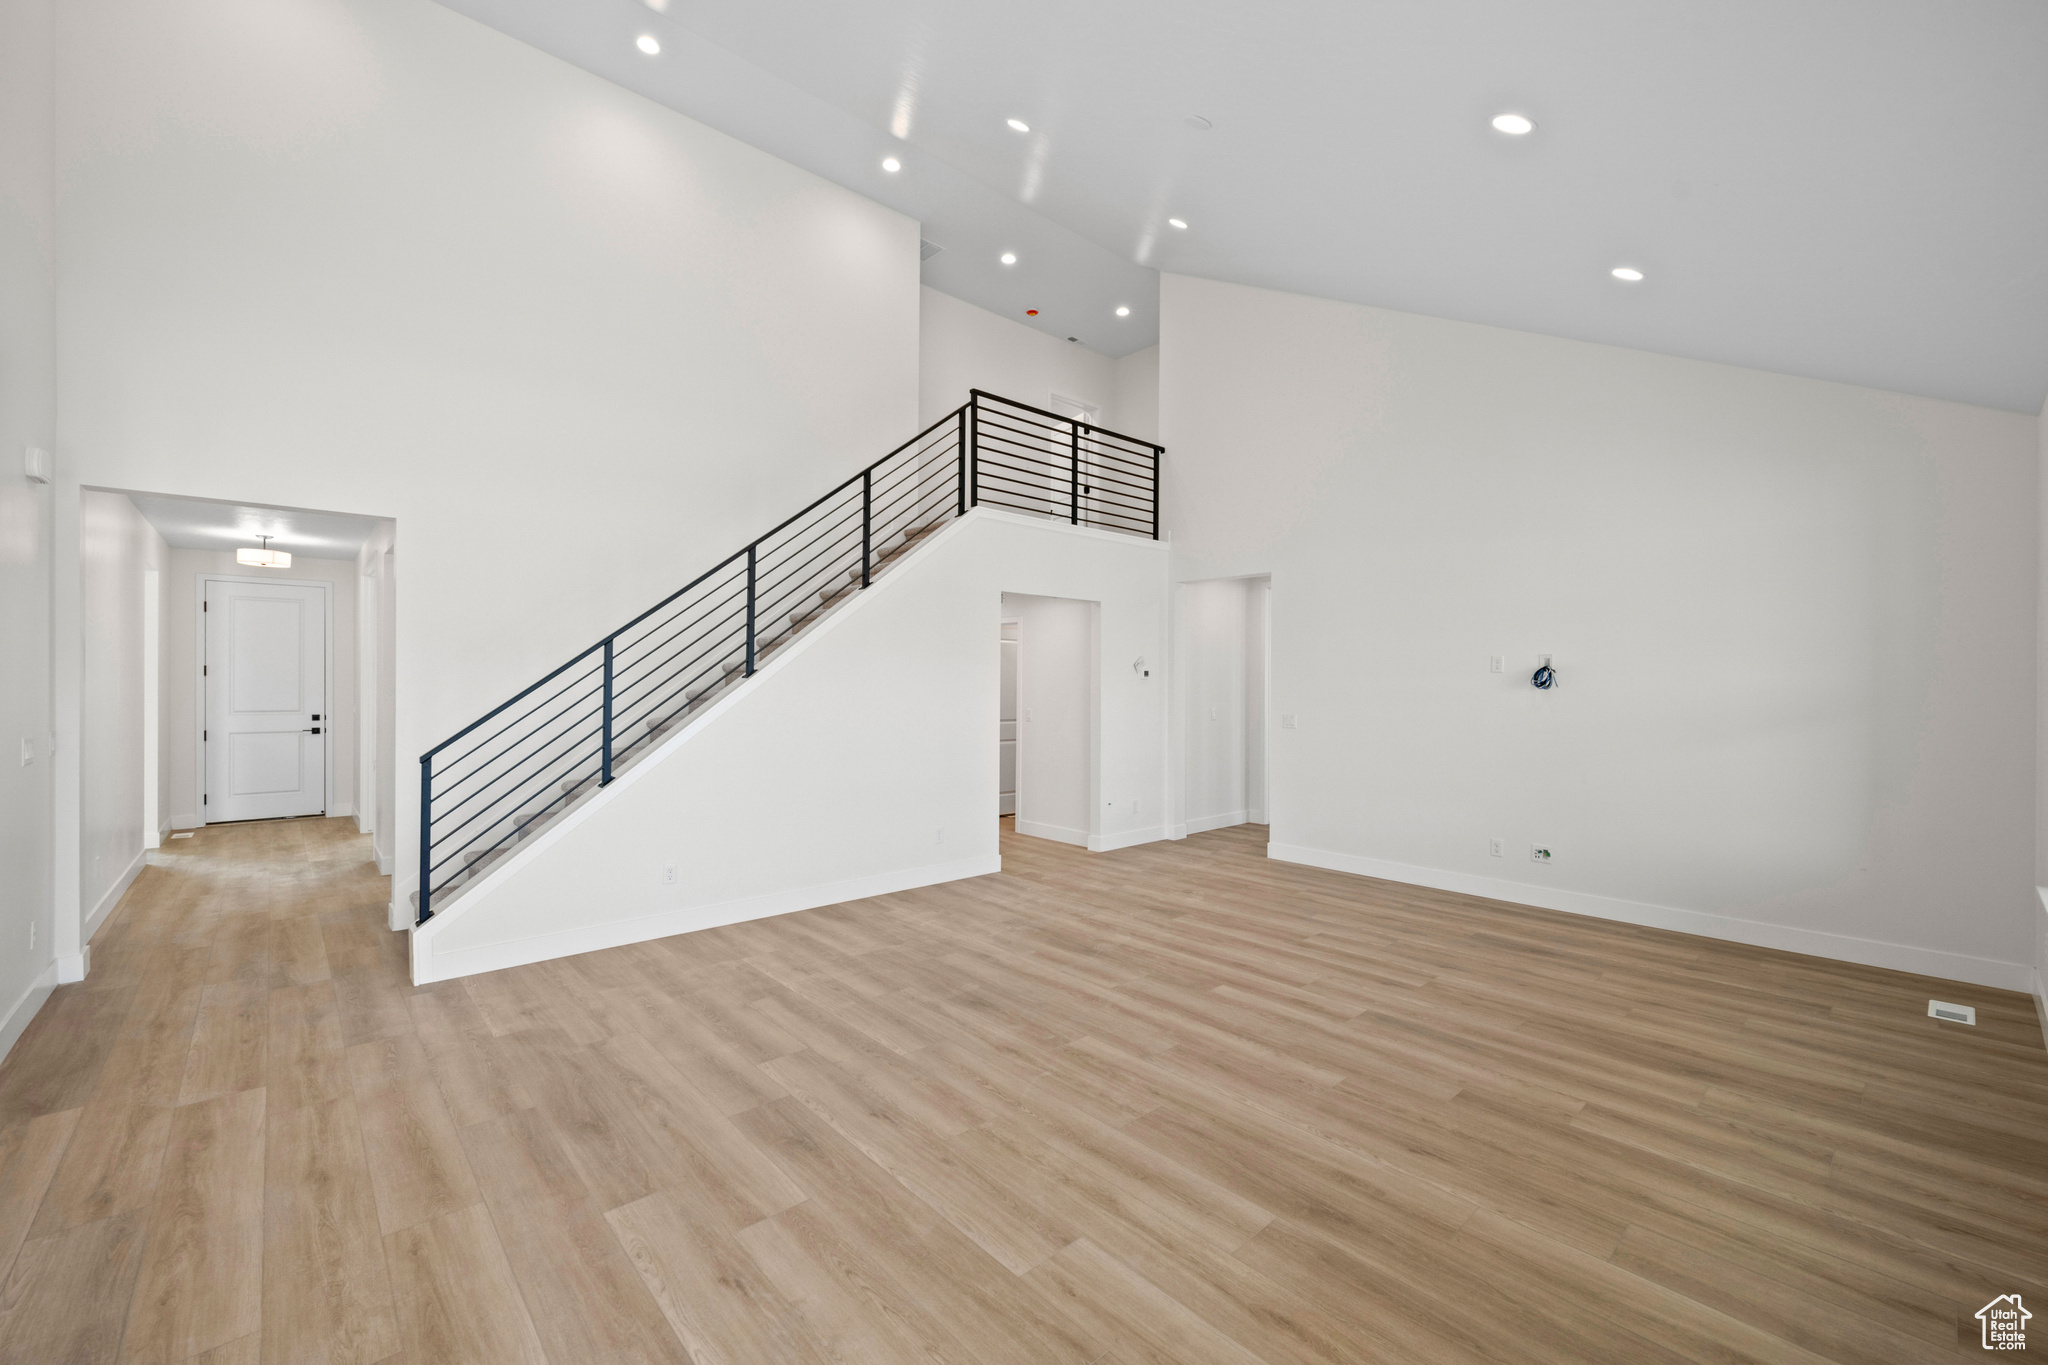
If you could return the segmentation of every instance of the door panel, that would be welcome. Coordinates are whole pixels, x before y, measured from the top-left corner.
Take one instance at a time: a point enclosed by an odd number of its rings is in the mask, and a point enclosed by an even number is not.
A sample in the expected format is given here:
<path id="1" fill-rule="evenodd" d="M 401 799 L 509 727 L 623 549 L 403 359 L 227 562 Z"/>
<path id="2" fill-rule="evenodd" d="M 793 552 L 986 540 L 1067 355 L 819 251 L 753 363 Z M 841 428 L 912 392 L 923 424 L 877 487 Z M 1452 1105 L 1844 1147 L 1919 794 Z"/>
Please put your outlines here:
<path id="1" fill-rule="evenodd" d="M 212 580 L 205 585 L 206 788 L 202 809 L 205 821 L 216 822 L 319 814 L 324 810 L 326 738 L 332 720 L 326 700 L 327 593 L 315 585 Z"/>
<path id="2" fill-rule="evenodd" d="M 288 732 L 256 733 L 244 732 L 227 735 L 226 797 L 271 796 L 286 793 L 297 794 L 304 785 L 303 743 L 299 734 Z"/>
<path id="3" fill-rule="evenodd" d="M 228 611 L 231 706 L 237 712 L 310 712 L 318 709 L 305 705 L 301 653 L 302 633 L 306 628 L 304 604 L 298 600 L 230 595 L 227 602 Z"/>

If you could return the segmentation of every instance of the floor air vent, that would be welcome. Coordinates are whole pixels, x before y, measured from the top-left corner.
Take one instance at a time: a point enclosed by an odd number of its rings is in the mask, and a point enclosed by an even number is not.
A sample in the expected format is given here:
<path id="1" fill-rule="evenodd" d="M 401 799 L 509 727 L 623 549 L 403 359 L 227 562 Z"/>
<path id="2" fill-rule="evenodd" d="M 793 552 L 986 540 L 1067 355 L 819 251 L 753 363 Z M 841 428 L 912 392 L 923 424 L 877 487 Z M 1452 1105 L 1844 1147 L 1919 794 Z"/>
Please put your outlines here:
<path id="1" fill-rule="evenodd" d="M 1975 1026 L 1977 1013 L 1973 1007 L 1953 1004 L 1930 999 L 1928 1011 L 1929 1016 L 1937 1019 Z"/>

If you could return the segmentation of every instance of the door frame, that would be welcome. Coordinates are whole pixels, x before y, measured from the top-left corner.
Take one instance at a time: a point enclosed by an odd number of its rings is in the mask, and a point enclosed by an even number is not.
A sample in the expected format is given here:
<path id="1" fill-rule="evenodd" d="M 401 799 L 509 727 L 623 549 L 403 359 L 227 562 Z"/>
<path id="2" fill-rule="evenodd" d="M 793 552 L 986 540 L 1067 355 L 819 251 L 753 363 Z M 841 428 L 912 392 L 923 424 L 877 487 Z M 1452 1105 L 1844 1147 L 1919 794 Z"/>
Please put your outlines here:
<path id="1" fill-rule="evenodd" d="M 1024 754 L 1023 734 L 1024 712 L 1024 682 L 1022 624 L 1021 617 L 1005 615 L 999 619 L 998 645 L 999 669 L 1001 646 L 1014 645 L 1016 653 L 1014 686 L 1017 730 L 1013 755 L 1013 806 L 1020 808 L 1022 803 Z M 1002 638 L 1002 627 L 1017 627 L 1017 639 L 1011 640 Z M 998 807 L 1000 807 L 1000 775 L 999 771 Z M 1014 808 L 1009 814 L 1014 818 L 1017 812 Z M 1000 677 L 998 692 L 1000 712 Z M 999 808 L 998 819 L 1003 818 Z"/>
<path id="2" fill-rule="evenodd" d="M 197 660 L 202 666 L 201 678 L 195 680 L 197 700 L 196 750 L 197 781 L 203 800 L 196 804 L 201 827 L 210 823 L 206 798 L 210 775 L 207 767 L 208 693 L 206 634 L 209 613 L 206 608 L 208 585 L 215 582 L 258 584 L 318 588 L 322 593 L 324 646 L 322 731 L 323 759 L 322 811 L 331 811 L 334 806 L 334 780 L 332 706 L 334 694 L 334 585 L 328 581 L 208 572 L 202 571 L 195 576 L 195 601 L 202 609 L 195 613 Z"/>

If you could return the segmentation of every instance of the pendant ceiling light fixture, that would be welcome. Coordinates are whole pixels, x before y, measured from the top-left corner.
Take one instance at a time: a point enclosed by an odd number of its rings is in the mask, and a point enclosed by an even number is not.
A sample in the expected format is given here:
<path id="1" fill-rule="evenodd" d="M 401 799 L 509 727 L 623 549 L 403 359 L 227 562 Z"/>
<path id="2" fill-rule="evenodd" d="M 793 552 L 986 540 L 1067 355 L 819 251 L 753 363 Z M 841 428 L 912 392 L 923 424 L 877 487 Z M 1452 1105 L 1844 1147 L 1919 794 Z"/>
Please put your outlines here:
<path id="1" fill-rule="evenodd" d="M 290 567 L 292 559 L 290 552 L 275 551 L 268 548 L 269 536 L 258 536 L 263 543 L 261 548 L 244 547 L 237 550 L 237 561 L 239 565 L 281 569 Z"/>

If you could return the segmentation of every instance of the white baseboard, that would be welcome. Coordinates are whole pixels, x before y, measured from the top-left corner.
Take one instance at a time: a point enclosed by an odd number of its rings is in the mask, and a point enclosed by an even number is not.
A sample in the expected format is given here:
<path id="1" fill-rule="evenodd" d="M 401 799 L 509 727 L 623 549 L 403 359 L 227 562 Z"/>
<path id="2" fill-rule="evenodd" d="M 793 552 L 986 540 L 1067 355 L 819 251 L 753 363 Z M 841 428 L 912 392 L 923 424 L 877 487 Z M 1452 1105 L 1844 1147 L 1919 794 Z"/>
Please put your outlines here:
<path id="1" fill-rule="evenodd" d="M 4 1059 L 43 1004 L 58 985 L 58 966 L 53 960 L 43 968 L 0 1018 L 0 1061 Z"/>
<path id="2" fill-rule="evenodd" d="M 53 965 L 57 985 L 69 984 L 84 981 L 90 969 L 91 945 L 86 943 L 78 954 L 59 955 Z"/>
<path id="3" fill-rule="evenodd" d="M 1514 903 L 2002 989 L 2023 991 L 2031 989 L 2032 969 L 2024 964 L 1815 930 L 1809 930 L 1574 891 L 1546 887 L 1280 843 L 1268 843 L 1269 858 Z"/>
<path id="4" fill-rule="evenodd" d="M 1020 817 L 1015 821 L 1015 832 L 1022 835 L 1053 840 L 1084 847 L 1088 846 L 1089 838 L 1085 831 L 1027 820 Z"/>
<path id="5" fill-rule="evenodd" d="M 1188 835 L 1246 823 L 1248 819 L 1247 812 L 1241 810 L 1214 815 L 1199 817 L 1190 817 L 1185 824 L 1185 830 Z"/>
<path id="6" fill-rule="evenodd" d="M 93 935 L 111 912 L 148 863 L 148 849 L 139 850 L 134 860 L 86 918 L 81 933 L 81 940 L 88 943 Z"/>
<path id="7" fill-rule="evenodd" d="M 420 985 L 706 929 L 999 872 L 999 854 L 946 862 L 587 926 L 507 942 L 438 952 L 427 929 L 415 929 L 411 938 L 413 983 Z"/>
<path id="8" fill-rule="evenodd" d="M 1169 838 L 1169 830 L 1165 825 L 1147 827 L 1115 834 L 1089 837 L 1085 845 L 1089 850 L 1097 852 L 1110 851 Z"/>

